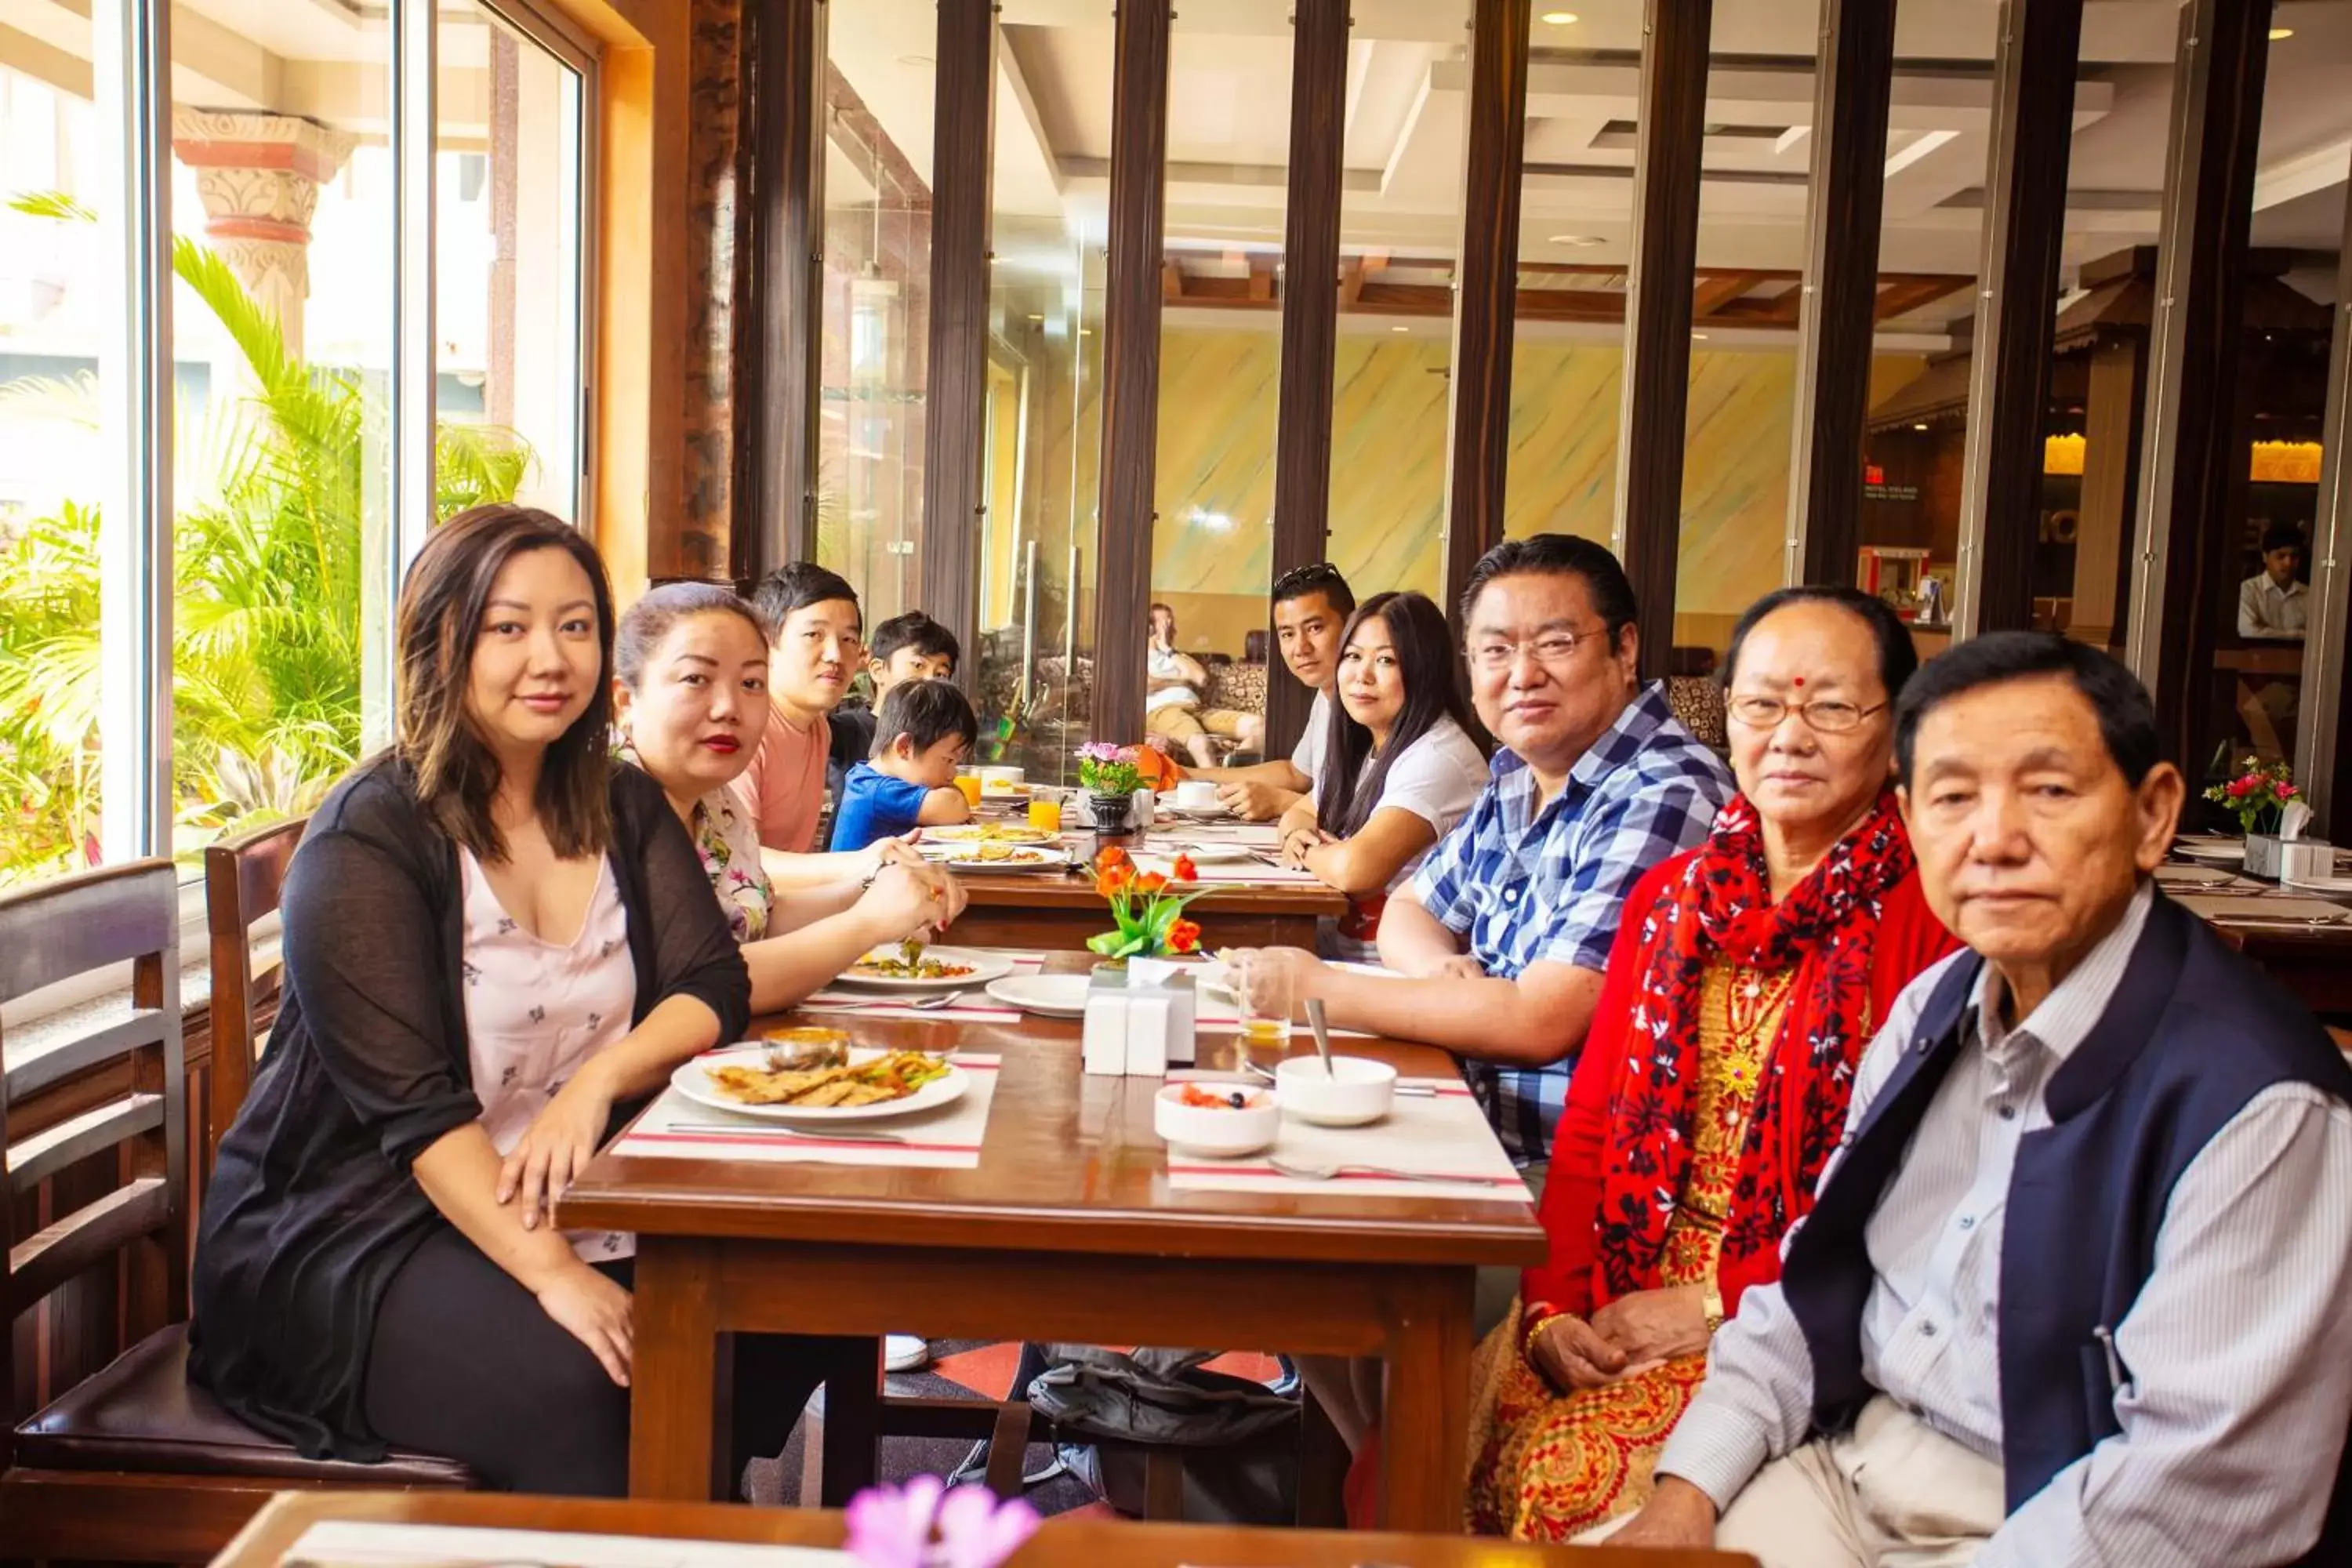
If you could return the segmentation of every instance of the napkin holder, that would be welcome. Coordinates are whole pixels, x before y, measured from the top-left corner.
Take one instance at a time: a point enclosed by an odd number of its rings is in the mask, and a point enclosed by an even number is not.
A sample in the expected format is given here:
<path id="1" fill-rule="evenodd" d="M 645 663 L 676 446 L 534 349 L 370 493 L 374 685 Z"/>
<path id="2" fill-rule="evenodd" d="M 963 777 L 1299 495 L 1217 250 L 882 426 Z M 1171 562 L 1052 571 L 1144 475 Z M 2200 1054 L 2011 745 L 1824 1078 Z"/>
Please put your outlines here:
<path id="1" fill-rule="evenodd" d="M 2332 878 L 2335 874 L 2335 846 L 2321 839 L 2298 837 L 2281 841 L 2279 847 L 2280 862 L 2279 874 L 2281 880 L 2290 882 L 2307 882 Z"/>
<path id="2" fill-rule="evenodd" d="M 1129 1019 L 1128 977 L 1123 970 L 1098 966 L 1091 974 L 1082 1017 L 1082 1067 L 1087 1075 L 1122 1076 L 1127 1073 Z"/>
<path id="3" fill-rule="evenodd" d="M 1191 1067 L 1196 1059 L 1197 1008 L 1194 966 L 1163 960 L 1129 958 L 1126 978 L 1131 1004 L 1127 1070 L 1130 1076 L 1163 1076 L 1170 1066 Z"/>

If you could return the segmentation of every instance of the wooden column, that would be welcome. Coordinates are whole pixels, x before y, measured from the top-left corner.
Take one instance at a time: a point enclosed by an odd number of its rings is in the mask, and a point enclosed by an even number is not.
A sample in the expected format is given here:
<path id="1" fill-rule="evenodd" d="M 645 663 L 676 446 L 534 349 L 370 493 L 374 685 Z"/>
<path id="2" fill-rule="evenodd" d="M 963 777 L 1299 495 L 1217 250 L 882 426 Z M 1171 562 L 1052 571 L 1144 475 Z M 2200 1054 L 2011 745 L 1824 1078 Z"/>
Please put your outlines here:
<path id="1" fill-rule="evenodd" d="M 1785 580 L 1790 583 L 1852 584 L 1858 548 L 1864 424 L 1872 353 L 1893 58 L 1895 0 L 1822 0 L 1807 222 L 1807 252 L 1801 296 Z"/>
<path id="2" fill-rule="evenodd" d="M 2182 6 L 2146 393 L 2138 531 L 2126 644 L 2127 659 L 2154 696 L 2167 753 L 2197 778 L 2205 765 L 2203 710 L 2233 536 L 2228 508 L 2233 464 L 2242 477 L 2247 458 L 2235 418 L 2248 235 L 2258 146 L 2269 10 L 2235 0 L 2190 0 Z"/>
<path id="3" fill-rule="evenodd" d="M 1338 304 L 1342 170 L 1350 0 L 1294 0 L 1293 88 L 1284 270 L 1281 290 L 1282 325 L 1272 548 L 1274 575 L 1323 560 L 1327 555 Z M 1286 757 L 1294 750 L 1314 694 L 1281 670 L 1277 643 L 1270 629 L 1265 757 Z"/>
<path id="4" fill-rule="evenodd" d="M 1108 258 L 1106 266 L 1097 593 L 1091 728 L 1097 739 L 1128 742 L 1141 739 L 1153 522 L 1170 47 L 1171 0 L 1119 0 L 1115 26 Z"/>
<path id="5" fill-rule="evenodd" d="M 1637 118 L 1633 234 L 1628 268 L 1613 545 L 1636 593 L 1642 674 L 1651 679 L 1666 675 L 1674 636 L 1702 153 L 1713 0 L 1647 0 Z"/>
<path id="6" fill-rule="evenodd" d="M 2057 299 L 2083 0 L 2003 0 L 1994 72 L 1992 121 L 1986 186 L 1987 216 L 1977 299 L 1963 473 L 1954 637 L 2032 626 L 2033 559 L 2039 530 L 2044 426 Z"/>
<path id="7" fill-rule="evenodd" d="M 1450 369 L 1445 551 L 1445 603 L 1450 616 L 1457 614 L 1460 595 L 1477 558 L 1503 537 L 1530 20 L 1530 0 L 1473 0 L 1464 184 L 1464 236 L 1457 272 Z"/>
<path id="8" fill-rule="evenodd" d="M 814 555 L 816 474 L 816 405 L 820 381 L 826 0 L 753 0 L 745 6 L 746 110 L 753 132 L 746 199 L 751 204 L 752 247 L 744 304 L 756 326 L 758 351 L 740 366 L 732 555 L 734 575 L 753 582 L 775 567 Z"/>
<path id="9" fill-rule="evenodd" d="M 940 0 L 938 9 L 931 215 L 930 284 L 920 603 L 972 653 L 959 663 L 958 681 L 971 691 L 977 682 L 980 558 L 986 510 L 984 440 L 987 393 L 992 151 L 997 37 L 993 0 Z"/>
<path id="10" fill-rule="evenodd" d="M 2139 415 L 2147 357 L 2146 338 L 2136 329 L 2108 336 L 2104 331 L 2091 352 L 2084 416 L 2085 450 L 2078 508 L 2073 612 L 2068 635 L 2095 646 L 2114 648 L 2131 578 L 2129 550 L 2140 453 Z"/>
<path id="11" fill-rule="evenodd" d="M 2313 531 L 2311 594 L 2294 771 L 2317 817 L 2317 829 L 2330 832 L 2336 778 L 2352 779 L 2352 728 L 2343 723 L 2340 709 L 2347 671 L 2347 603 L 2352 603 L 2352 201 L 2347 201 L 2337 281 L 2322 441 L 2323 459 Z"/>

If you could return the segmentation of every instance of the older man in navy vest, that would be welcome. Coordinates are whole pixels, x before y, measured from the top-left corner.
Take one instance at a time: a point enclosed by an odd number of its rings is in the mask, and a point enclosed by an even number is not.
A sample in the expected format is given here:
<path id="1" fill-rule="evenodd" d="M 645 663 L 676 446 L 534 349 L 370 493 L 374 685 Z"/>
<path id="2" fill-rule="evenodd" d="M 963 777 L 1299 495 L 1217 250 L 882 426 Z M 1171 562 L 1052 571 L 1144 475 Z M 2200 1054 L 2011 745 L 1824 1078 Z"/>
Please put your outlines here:
<path id="1" fill-rule="evenodd" d="M 1769 1568 L 2352 1563 L 2345 1449 L 2352 1412 L 2352 1070 L 2312 1018 L 2153 885 L 2185 798 L 2181 774 L 2160 760 L 2147 693 L 2107 655 L 2054 637 L 2011 632 L 1971 640 L 1924 668 L 1900 699 L 1896 748 L 1905 806 L 1931 905 L 1969 947 L 1909 987 L 1863 1062 L 1843 1147 L 1824 1175 L 1814 1211 L 1787 1243 L 1783 1280 L 1748 1292 L 1716 1340 L 1708 1380 L 1662 1456 L 1654 1498 L 1618 1540 L 1628 1544 L 1716 1544 L 1756 1552 Z"/>

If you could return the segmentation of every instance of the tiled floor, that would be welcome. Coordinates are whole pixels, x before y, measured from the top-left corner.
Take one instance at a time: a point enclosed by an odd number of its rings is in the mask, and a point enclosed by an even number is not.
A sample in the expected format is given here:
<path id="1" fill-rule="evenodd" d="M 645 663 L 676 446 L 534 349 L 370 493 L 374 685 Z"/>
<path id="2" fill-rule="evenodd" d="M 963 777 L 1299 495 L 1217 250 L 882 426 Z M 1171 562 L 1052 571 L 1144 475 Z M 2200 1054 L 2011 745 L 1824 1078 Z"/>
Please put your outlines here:
<path id="1" fill-rule="evenodd" d="M 889 1374 L 886 1387 L 890 1394 L 911 1396 L 1004 1398 L 1009 1394 L 1022 1347 L 1016 1342 L 933 1342 L 934 1362 L 919 1372 Z M 971 1446 L 962 1441 L 889 1438 L 881 1445 L 880 1479 L 896 1483 L 918 1473 L 947 1474 L 964 1459 Z M 753 1500 L 770 1504 L 795 1501 L 803 1463 L 803 1433 L 798 1428 L 779 1464 L 754 1463 L 749 1476 Z M 1043 1513 L 1085 1512 L 1111 1516 L 1113 1511 L 1082 1482 L 1066 1473 L 1029 1489 L 1028 1500 Z M 1211 1370 L 1269 1384 L 1280 1374 L 1277 1362 L 1272 1356 L 1235 1352 L 1206 1363 Z M 1024 1469 L 1031 1475 L 1045 1469 L 1055 1459 L 1051 1447 L 1038 1443 L 1030 1447 Z"/>

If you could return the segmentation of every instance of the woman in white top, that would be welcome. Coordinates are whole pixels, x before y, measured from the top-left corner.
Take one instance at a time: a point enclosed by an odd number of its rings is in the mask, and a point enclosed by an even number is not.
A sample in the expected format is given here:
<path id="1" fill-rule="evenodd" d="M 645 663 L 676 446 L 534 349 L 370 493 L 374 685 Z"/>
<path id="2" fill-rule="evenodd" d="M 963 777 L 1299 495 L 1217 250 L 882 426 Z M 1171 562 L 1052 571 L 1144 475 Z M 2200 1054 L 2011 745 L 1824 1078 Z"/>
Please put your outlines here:
<path id="1" fill-rule="evenodd" d="M 797 1005 L 873 947 L 924 935 L 959 914 L 963 897 L 950 876 L 889 843 L 877 844 L 864 873 L 777 901 L 761 863 L 753 815 L 732 786 L 756 752 L 771 707 L 766 699 L 768 645 L 752 609 L 730 589 L 713 584 L 680 583 L 649 591 L 621 619 L 615 643 L 614 700 L 624 758 L 654 777 L 692 837 L 751 975 L 751 1012 L 769 1014 Z"/>
<path id="2" fill-rule="evenodd" d="M 1358 608 L 1343 632 L 1337 686 L 1339 701 L 1330 713 L 1316 793 L 1294 805 L 1282 818 L 1283 858 L 1351 897 L 1348 917 L 1324 925 L 1318 943 L 1325 958 L 1370 960 L 1386 894 L 1405 881 L 1437 841 L 1466 816 L 1487 780 L 1487 761 L 1454 679 L 1452 645 L 1443 613 L 1426 595 L 1411 592 L 1377 594 Z"/>

